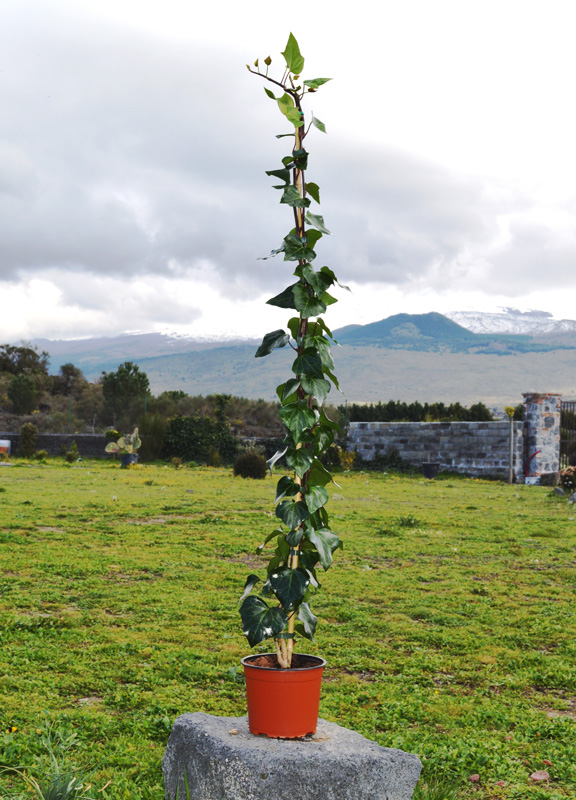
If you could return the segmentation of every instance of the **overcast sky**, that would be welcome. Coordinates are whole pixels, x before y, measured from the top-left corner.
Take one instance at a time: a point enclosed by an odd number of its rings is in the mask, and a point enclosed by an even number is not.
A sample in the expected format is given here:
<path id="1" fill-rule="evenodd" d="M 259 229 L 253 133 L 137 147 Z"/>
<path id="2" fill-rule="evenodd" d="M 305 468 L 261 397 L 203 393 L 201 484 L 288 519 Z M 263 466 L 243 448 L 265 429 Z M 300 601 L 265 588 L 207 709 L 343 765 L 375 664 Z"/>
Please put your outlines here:
<path id="1" fill-rule="evenodd" d="M 496 310 L 500 305 L 547 310 L 559 318 L 575 318 L 576 216 L 575 8 L 572 0 L 386 0 L 340 4 L 327 0 L 299 4 L 174 0 L 3 0 L 0 10 L 0 342 L 38 337 L 65 338 L 167 329 L 203 335 L 259 335 L 283 325 L 287 314 L 264 303 L 291 281 L 290 265 L 280 259 L 257 260 L 279 244 L 292 222 L 264 170 L 278 168 L 288 140 L 274 138 L 289 127 L 245 64 L 271 54 L 276 68 L 291 29 L 306 59 L 304 78 L 332 77 L 307 106 L 326 124 L 328 136 L 316 131 L 306 139 L 310 157 L 307 177 L 321 186 L 321 212 L 334 235 L 319 242 L 317 265 L 327 264 L 354 290 L 328 311 L 332 326 L 373 321 L 403 311 Z"/>

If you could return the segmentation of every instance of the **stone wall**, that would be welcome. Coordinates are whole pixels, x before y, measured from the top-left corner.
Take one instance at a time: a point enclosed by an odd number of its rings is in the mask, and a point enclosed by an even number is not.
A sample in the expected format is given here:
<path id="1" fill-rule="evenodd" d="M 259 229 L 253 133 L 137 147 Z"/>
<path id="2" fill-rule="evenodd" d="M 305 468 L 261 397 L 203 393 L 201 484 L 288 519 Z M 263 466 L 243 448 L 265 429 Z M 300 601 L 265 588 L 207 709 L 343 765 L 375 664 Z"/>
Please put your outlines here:
<path id="1" fill-rule="evenodd" d="M 511 427 L 513 432 L 513 471 L 515 480 L 522 479 L 524 472 L 524 423 L 505 420 L 500 422 L 426 422 L 420 423 L 398 422 L 352 422 L 349 428 L 348 449 L 357 451 L 364 460 L 371 461 L 379 453 L 385 455 L 396 450 L 403 460 L 417 467 L 428 461 L 439 463 L 442 470 L 448 470 L 477 477 L 492 476 L 508 480 L 510 464 L 510 439 Z"/>
<path id="2" fill-rule="evenodd" d="M 560 460 L 560 445 L 561 431 L 560 426 L 561 404 L 561 396 L 557 394 L 528 393 L 524 394 L 525 452 L 526 464 L 526 474 L 532 478 L 537 479 L 544 475 L 549 475 L 558 471 Z"/>
<path id="3" fill-rule="evenodd" d="M 107 441 L 103 434 L 37 434 L 36 450 L 46 450 L 49 456 L 56 456 L 61 454 L 63 444 L 68 449 L 74 440 L 81 456 L 90 457 L 100 457 L 107 458 L 112 457 L 104 452 Z M 19 434 L 15 433 L 4 433 L 0 432 L 0 440 L 9 440 L 11 443 L 11 455 L 18 455 L 18 446 Z"/>

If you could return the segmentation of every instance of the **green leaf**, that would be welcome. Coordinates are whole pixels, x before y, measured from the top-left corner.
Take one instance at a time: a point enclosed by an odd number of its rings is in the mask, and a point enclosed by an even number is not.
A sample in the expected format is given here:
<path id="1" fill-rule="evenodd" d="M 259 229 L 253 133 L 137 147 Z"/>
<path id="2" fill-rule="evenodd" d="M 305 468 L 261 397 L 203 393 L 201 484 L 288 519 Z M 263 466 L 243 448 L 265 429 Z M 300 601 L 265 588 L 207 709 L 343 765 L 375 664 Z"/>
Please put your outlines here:
<path id="1" fill-rule="evenodd" d="M 306 261 L 312 261 L 316 257 L 316 253 L 311 248 L 307 247 L 307 237 L 301 238 L 294 232 L 292 232 L 284 238 L 284 250 L 285 256 L 284 260 L 290 260 L 297 261 L 301 260 Z"/>
<path id="2" fill-rule="evenodd" d="M 311 641 L 314 641 L 314 635 L 317 623 L 317 617 L 312 612 L 308 603 L 302 602 L 298 610 L 297 617 L 302 623 L 301 630 L 302 634 Z"/>
<path id="3" fill-rule="evenodd" d="M 299 284 L 293 284 L 285 289 L 278 295 L 266 301 L 268 304 L 282 308 L 292 308 L 296 309 L 294 297 L 294 288 Z"/>
<path id="4" fill-rule="evenodd" d="M 315 455 L 321 455 L 333 444 L 335 437 L 334 431 L 319 424 L 314 428 L 315 450 Z"/>
<path id="5" fill-rule="evenodd" d="M 323 123 L 318 119 L 312 115 L 312 124 L 318 129 L 322 132 L 326 133 L 326 128 L 324 123 Z"/>
<path id="6" fill-rule="evenodd" d="M 315 79 L 304 80 L 304 85 L 309 88 L 316 89 L 333 79 L 329 78 L 317 78 Z"/>
<path id="7" fill-rule="evenodd" d="M 283 476 L 278 482 L 276 492 L 275 502 L 278 502 L 286 496 L 291 496 L 300 492 L 300 487 L 290 476 Z"/>
<path id="8" fill-rule="evenodd" d="M 303 318 L 318 316 L 326 311 L 326 306 L 323 301 L 310 292 L 304 285 L 297 283 L 293 289 L 294 307 L 300 312 Z"/>
<path id="9" fill-rule="evenodd" d="M 319 186 L 315 183 L 306 183 L 305 186 L 307 193 L 320 205 L 320 193 Z"/>
<path id="10" fill-rule="evenodd" d="M 301 170 L 306 170 L 308 166 L 308 152 L 304 149 L 293 150 L 292 159 L 294 166 Z"/>
<path id="11" fill-rule="evenodd" d="M 243 593 L 239 601 L 240 604 L 247 595 L 251 592 L 254 587 L 261 579 L 257 575 L 251 574 L 246 580 Z"/>
<path id="12" fill-rule="evenodd" d="M 310 204 L 310 199 L 301 197 L 297 187 L 291 184 L 287 184 L 284 188 L 283 194 L 280 202 L 288 205 L 292 207 L 303 208 L 307 208 Z"/>
<path id="13" fill-rule="evenodd" d="M 310 264 L 304 264 L 299 269 L 300 277 L 312 286 L 317 296 L 321 296 L 334 282 L 330 276 L 322 271 L 316 272 Z"/>
<path id="14" fill-rule="evenodd" d="M 305 61 L 302 55 L 301 55 L 297 41 L 291 32 L 290 33 L 286 47 L 282 54 L 284 56 L 288 69 L 295 75 L 300 75 L 303 70 Z"/>
<path id="15" fill-rule="evenodd" d="M 291 379 L 284 384 L 282 394 L 281 392 L 280 398 L 282 405 L 286 404 L 290 402 L 293 402 L 298 399 L 297 392 L 301 382 L 297 379 Z"/>
<path id="16" fill-rule="evenodd" d="M 316 399 L 320 405 L 323 403 L 331 388 L 330 382 L 322 378 L 319 378 L 302 375 L 300 381 L 301 386 L 308 396 L 309 394 Z"/>
<path id="17" fill-rule="evenodd" d="M 295 359 L 291 369 L 295 374 L 300 375 L 304 374 L 321 378 L 323 376 L 321 359 L 315 347 L 308 347 L 303 350 L 302 354 Z"/>
<path id="18" fill-rule="evenodd" d="M 280 180 L 284 181 L 287 185 L 290 181 L 290 177 L 291 177 L 289 169 L 279 169 L 275 170 L 266 171 L 265 175 L 276 177 Z"/>
<path id="19" fill-rule="evenodd" d="M 322 237 L 322 233 L 316 229 L 311 228 L 306 231 L 306 235 L 308 247 L 314 249 L 318 240 Z"/>
<path id="20" fill-rule="evenodd" d="M 307 482 L 308 488 L 312 485 L 319 486 L 324 486 L 332 481 L 332 475 L 324 466 L 319 459 L 314 459 L 310 469 L 310 471 Z"/>
<path id="21" fill-rule="evenodd" d="M 324 303 L 328 306 L 333 304 L 337 302 L 337 299 L 335 298 L 327 292 L 324 292 L 321 298 Z"/>
<path id="22" fill-rule="evenodd" d="M 243 630 L 248 639 L 250 646 L 253 647 L 265 639 L 277 636 L 286 626 L 288 618 L 285 612 L 279 608 L 271 608 L 260 598 L 250 595 L 243 602 L 240 608 Z"/>
<path id="23" fill-rule="evenodd" d="M 308 407 L 307 403 L 303 399 L 280 407 L 278 412 L 280 417 L 285 425 L 290 431 L 295 442 L 298 442 L 303 432 L 312 428 L 316 421 L 316 415 L 314 411 Z"/>
<path id="24" fill-rule="evenodd" d="M 260 554 L 267 543 L 276 537 L 276 538 L 280 535 L 284 535 L 282 528 L 278 528 L 268 535 L 263 543 L 257 547 L 255 553 Z"/>
<path id="25" fill-rule="evenodd" d="M 339 382 L 337 378 L 330 369 L 325 366 L 324 367 L 324 372 L 326 376 L 330 379 L 337 390 L 339 390 Z"/>
<path id="26" fill-rule="evenodd" d="M 273 590 L 276 596 L 282 605 L 283 609 L 288 610 L 299 605 L 308 587 L 310 580 L 306 571 L 300 568 L 294 569 L 283 568 L 271 574 L 269 579 Z"/>
<path id="27" fill-rule="evenodd" d="M 304 533 L 303 529 L 302 528 L 295 530 L 293 530 L 286 534 L 285 539 L 288 544 L 292 547 L 298 546 L 302 540 Z"/>
<path id="28" fill-rule="evenodd" d="M 306 473 L 310 468 L 314 460 L 313 450 L 303 447 L 301 448 L 289 448 L 286 453 L 286 461 L 289 468 L 295 472 L 302 479 Z"/>
<path id="29" fill-rule="evenodd" d="M 325 226 L 323 217 L 321 215 L 317 215 L 310 212 L 306 213 L 306 222 L 310 225 L 318 230 L 324 234 L 331 235 L 331 233 Z"/>
<path id="30" fill-rule="evenodd" d="M 302 501 L 297 501 L 290 499 L 285 499 L 276 506 L 276 516 L 284 522 L 290 530 L 294 530 L 298 528 L 304 520 L 308 518 L 310 513 L 306 504 Z"/>
<path id="31" fill-rule="evenodd" d="M 276 100 L 278 99 L 271 90 L 266 87 L 264 87 L 264 90 L 268 97 L 274 100 Z"/>
<path id="32" fill-rule="evenodd" d="M 332 565 L 332 553 L 336 550 L 340 543 L 339 537 L 327 528 L 322 528 L 318 530 L 307 529 L 305 533 L 306 538 L 315 545 L 320 557 L 320 562 L 325 571 Z"/>
<path id="33" fill-rule="evenodd" d="M 320 508 L 324 506 L 328 500 L 328 491 L 323 487 L 313 485 L 307 488 L 305 498 L 307 507 L 310 513 L 314 513 Z"/>
<path id="34" fill-rule="evenodd" d="M 288 322 L 287 326 L 291 333 L 293 338 L 296 340 L 298 339 L 298 335 L 300 324 L 300 319 L 297 317 L 292 317 Z"/>
<path id="35" fill-rule="evenodd" d="M 289 342 L 290 338 L 289 334 L 287 334 L 282 330 L 276 330 L 265 335 L 261 344 L 255 354 L 256 358 L 265 356 L 271 353 L 275 349 L 284 347 Z"/>

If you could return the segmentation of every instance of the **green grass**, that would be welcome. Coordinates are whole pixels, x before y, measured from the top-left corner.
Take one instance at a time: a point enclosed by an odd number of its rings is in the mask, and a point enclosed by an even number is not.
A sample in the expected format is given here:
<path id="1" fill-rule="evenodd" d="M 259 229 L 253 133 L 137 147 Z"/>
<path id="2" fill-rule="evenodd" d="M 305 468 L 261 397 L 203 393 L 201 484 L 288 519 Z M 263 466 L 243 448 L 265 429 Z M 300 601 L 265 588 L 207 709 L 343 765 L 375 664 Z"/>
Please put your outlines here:
<path id="1" fill-rule="evenodd" d="M 47 464 L 0 467 L 0 582 L 0 767 L 25 768 L 36 777 L 49 768 L 47 741 L 60 762 L 91 775 L 88 795 L 116 800 L 159 800 L 164 796 L 160 762 L 175 716 L 190 710 L 237 717 L 246 714 L 239 660 L 249 649 L 241 633 L 236 604 L 246 576 L 266 561 L 253 552 L 275 525 L 273 501 L 276 478 L 256 482 L 233 477 L 231 470 L 150 466 L 121 471 L 116 464 L 83 461 L 81 465 Z M 418 753 L 426 769 L 419 797 L 442 797 L 442 788 L 457 788 L 459 798 L 552 800 L 576 796 L 576 654 L 575 619 L 576 511 L 548 489 L 455 478 L 433 481 L 376 474 L 341 474 L 330 503 L 334 527 L 345 542 L 313 606 L 320 619 L 316 644 L 301 647 L 328 660 L 320 716 L 355 730 L 383 745 Z M 29 796 L 17 773 L 1 773 L 0 796 Z M 530 773 L 547 769 L 551 782 L 533 784 Z"/>

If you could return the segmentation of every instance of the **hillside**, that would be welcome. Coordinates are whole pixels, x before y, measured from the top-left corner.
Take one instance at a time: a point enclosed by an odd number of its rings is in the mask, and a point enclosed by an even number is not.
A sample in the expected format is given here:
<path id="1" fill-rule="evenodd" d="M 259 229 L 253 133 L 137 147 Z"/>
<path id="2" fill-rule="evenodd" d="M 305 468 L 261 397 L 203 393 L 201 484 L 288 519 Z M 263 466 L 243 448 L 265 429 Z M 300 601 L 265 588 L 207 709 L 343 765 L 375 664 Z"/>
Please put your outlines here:
<path id="1" fill-rule="evenodd" d="M 390 399 L 408 401 L 421 400 L 469 403 L 482 401 L 490 405 L 517 404 L 523 391 L 553 391 L 576 397 L 576 349 L 572 344 L 561 348 L 536 341 L 528 335 L 477 334 L 437 313 L 418 315 L 399 314 L 369 325 L 347 326 L 334 332 L 339 344 L 334 353 L 343 394 L 331 394 L 330 401 L 373 402 Z M 180 389 L 192 395 L 226 393 L 252 398 L 275 399 L 275 387 L 289 375 L 291 352 L 287 348 L 260 359 L 254 358 L 257 342 L 244 340 L 240 342 L 202 341 L 162 334 L 134 334 L 116 338 L 67 342 L 37 341 L 38 347 L 50 351 L 52 372 L 56 372 L 62 363 L 72 362 L 81 368 L 89 380 L 96 380 L 103 370 L 114 370 L 123 360 L 134 360 L 148 374 L 153 394 L 172 389 Z"/>

